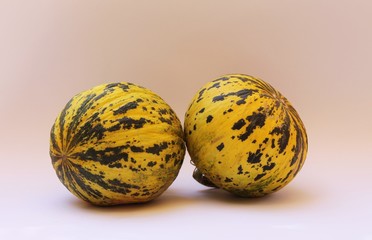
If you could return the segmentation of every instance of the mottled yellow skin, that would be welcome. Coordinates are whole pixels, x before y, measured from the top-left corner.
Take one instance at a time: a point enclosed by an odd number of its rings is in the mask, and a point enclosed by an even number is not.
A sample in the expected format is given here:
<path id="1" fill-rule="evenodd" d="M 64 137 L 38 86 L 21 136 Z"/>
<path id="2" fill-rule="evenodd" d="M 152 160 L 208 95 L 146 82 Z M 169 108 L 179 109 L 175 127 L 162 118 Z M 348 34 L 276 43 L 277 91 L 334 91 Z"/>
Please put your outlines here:
<path id="1" fill-rule="evenodd" d="M 254 197 L 263 196 L 281 189 L 291 181 L 303 166 L 307 153 L 308 143 L 305 128 L 298 114 L 285 97 L 268 84 L 261 80 L 247 75 L 235 74 L 224 76 L 206 84 L 194 97 L 185 116 L 185 121 L 184 125 L 187 148 L 192 161 L 203 176 L 216 186 L 243 197 Z"/>
<path id="2" fill-rule="evenodd" d="M 170 106 L 157 95 L 149 90 L 133 84 L 124 82 L 120 83 L 104 84 L 78 94 L 71 99 L 56 119 L 51 131 L 50 150 L 53 166 L 61 182 L 76 196 L 95 205 L 111 205 L 142 202 L 149 201 L 157 197 L 167 189 L 177 176 L 185 154 L 185 148 L 181 123 Z"/>

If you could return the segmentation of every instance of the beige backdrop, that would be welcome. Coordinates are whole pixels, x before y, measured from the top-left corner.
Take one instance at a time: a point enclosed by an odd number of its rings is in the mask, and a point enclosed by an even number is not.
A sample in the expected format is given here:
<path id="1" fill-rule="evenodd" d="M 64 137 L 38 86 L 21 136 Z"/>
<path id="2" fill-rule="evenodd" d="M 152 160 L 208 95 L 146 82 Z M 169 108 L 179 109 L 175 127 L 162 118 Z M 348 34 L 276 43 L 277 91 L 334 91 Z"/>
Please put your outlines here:
<path id="1" fill-rule="evenodd" d="M 0 101 L 1 107 L 0 128 L 1 180 L 4 184 L 11 179 L 39 179 L 59 186 L 52 170 L 48 154 L 49 132 L 55 118 L 66 102 L 76 93 L 105 82 L 128 81 L 150 88 L 161 96 L 175 109 L 181 120 L 191 98 L 204 83 L 227 73 L 245 73 L 264 79 L 281 91 L 293 104 L 300 114 L 308 130 L 310 144 L 308 160 L 305 165 L 302 179 L 309 181 L 327 172 L 338 171 L 340 176 L 353 172 L 366 181 L 371 179 L 367 169 L 371 167 L 372 131 L 372 80 L 371 76 L 372 60 L 372 1 L 354 0 L 293 0 L 271 1 L 264 0 L 200 1 L 193 0 L 183 1 L 164 0 L 160 1 L 42 0 L 27 1 L 13 0 L 0 0 Z M 188 175 L 192 169 L 186 159 L 185 167 Z M 324 163 L 335 167 L 322 168 Z M 344 166 L 341 172 L 337 166 Z"/>
<path id="2" fill-rule="evenodd" d="M 78 92 L 104 82 L 129 81 L 148 87 L 162 96 L 177 112 L 181 120 L 190 99 L 205 82 L 227 73 L 245 73 L 260 77 L 269 82 L 287 96 L 300 113 L 308 128 L 310 137 L 318 131 L 325 135 L 320 139 L 311 138 L 311 142 L 334 138 L 342 142 L 353 137 L 353 144 L 360 139 L 369 140 L 367 133 L 371 131 L 371 98 L 369 92 L 372 86 L 371 76 L 372 54 L 371 1 L 153 1 L 14 1 L 0 0 L 0 68 L 2 116 L 1 125 L 2 138 L 26 138 L 33 141 L 47 142 L 48 130 L 57 114 L 69 98 Z"/>

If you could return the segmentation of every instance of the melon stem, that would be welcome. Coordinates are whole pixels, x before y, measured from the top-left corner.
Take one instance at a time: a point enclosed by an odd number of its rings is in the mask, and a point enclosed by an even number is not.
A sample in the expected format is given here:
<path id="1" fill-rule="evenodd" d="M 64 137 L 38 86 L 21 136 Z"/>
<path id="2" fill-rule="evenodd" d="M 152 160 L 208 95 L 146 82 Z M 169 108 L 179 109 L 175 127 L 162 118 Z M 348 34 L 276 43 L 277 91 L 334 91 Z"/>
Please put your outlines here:
<path id="1" fill-rule="evenodd" d="M 193 177 L 196 181 L 205 186 L 210 187 L 219 188 L 213 183 L 204 175 L 204 173 L 203 175 L 199 169 L 195 168 L 193 173 Z"/>

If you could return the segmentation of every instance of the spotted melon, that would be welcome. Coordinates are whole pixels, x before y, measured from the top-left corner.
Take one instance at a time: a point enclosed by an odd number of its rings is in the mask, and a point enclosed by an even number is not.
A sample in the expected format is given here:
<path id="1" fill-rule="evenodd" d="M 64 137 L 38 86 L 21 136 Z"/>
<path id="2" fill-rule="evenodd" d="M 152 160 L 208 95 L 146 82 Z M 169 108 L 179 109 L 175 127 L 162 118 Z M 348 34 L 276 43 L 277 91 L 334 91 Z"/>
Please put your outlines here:
<path id="1" fill-rule="evenodd" d="M 73 97 L 66 105 L 57 118 L 51 130 L 50 141 L 50 154 L 53 166 L 59 179 L 68 190 L 78 197 L 95 205 L 111 205 L 144 202 L 150 201 L 163 193 L 176 178 L 182 164 L 185 152 L 182 127 L 180 122 L 175 113 L 165 101 L 150 90 L 131 83 L 122 82 L 101 85 L 80 93 Z"/>
<path id="2" fill-rule="evenodd" d="M 184 126 L 187 148 L 192 161 L 196 167 L 194 178 L 204 185 L 217 187 L 243 197 L 254 197 L 263 196 L 279 190 L 289 183 L 298 173 L 304 164 L 308 147 L 308 142 L 305 127 L 298 114 L 287 99 L 269 84 L 262 80 L 251 76 L 240 74 L 232 74 L 223 76 L 206 84 L 194 97 L 186 113 Z"/>

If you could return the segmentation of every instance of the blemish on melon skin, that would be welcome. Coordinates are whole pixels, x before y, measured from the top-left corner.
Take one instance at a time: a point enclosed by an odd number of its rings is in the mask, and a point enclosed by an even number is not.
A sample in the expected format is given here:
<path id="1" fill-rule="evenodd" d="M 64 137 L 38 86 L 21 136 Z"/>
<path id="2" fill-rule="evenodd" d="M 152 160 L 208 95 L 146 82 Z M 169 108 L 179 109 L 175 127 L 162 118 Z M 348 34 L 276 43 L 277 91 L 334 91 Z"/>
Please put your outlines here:
<path id="1" fill-rule="evenodd" d="M 275 139 L 272 139 L 271 146 L 272 149 L 275 149 L 276 147 L 275 143 Z"/>
<path id="2" fill-rule="evenodd" d="M 279 146 L 279 153 L 282 153 L 286 148 L 288 144 L 290 135 L 289 126 L 288 128 L 287 124 L 282 125 L 284 126 L 279 127 L 275 127 L 270 133 L 272 135 L 281 135 L 277 142 Z"/>
<path id="3" fill-rule="evenodd" d="M 222 143 L 218 145 L 217 148 L 218 151 L 222 151 L 224 148 L 224 143 Z"/>
<path id="4" fill-rule="evenodd" d="M 244 119 L 241 119 L 236 122 L 234 124 L 231 129 L 234 130 L 240 130 L 246 123 Z"/>
<path id="5" fill-rule="evenodd" d="M 129 102 L 122 106 L 118 109 L 113 111 L 113 115 L 124 114 L 127 112 L 132 109 L 136 109 L 139 105 L 137 101 L 132 101 L 134 102 Z"/>
<path id="6" fill-rule="evenodd" d="M 156 165 L 157 163 L 154 161 L 150 161 L 147 165 L 147 166 L 152 167 Z"/>
<path id="7" fill-rule="evenodd" d="M 198 102 L 202 100 L 203 98 L 202 97 L 204 93 L 206 90 L 206 88 L 203 88 L 203 89 L 199 91 L 199 95 L 196 102 Z M 191 105 L 190 106 L 191 108 Z"/>
<path id="8" fill-rule="evenodd" d="M 238 105 L 246 103 L 245 100 L 251 95 L 255 92 L 255 90 L 247 89 L 243 89 L 236 92 L 232 92 L 225 94 L 223 94 L 213 97 L 212 102 L 214 103 L 216 102 L 225 100 L 226 97 L 232 96 L 236 96 L 240 98 L 241 99 L 236 102 L 237 106 Z"/>
<path id="9" fill-rule="evenodd" d="M 271 164 L 263 166 L 263 171 L 266 172 L 264 171 L 269 171 L 273 169 L 276 165 L 275 163 L 271 163 Z"/>
<path id="10" fill-rule="evenodd" d="M 130 145 L 130 149 L 132 152 L 136 152 L 136 153 L 140 152 L 144 152 L 144 151 L 143 147 L 131 146 Z"/>
<path id="11" fill-rule="evenodd" d="M 209 115 L 206 120 L 206 123 L 210 123 L 213 119 L 213 116 Z"/>
<path id="12" fill-rule="evenodd" d="M 224 99 L 224 95 L 218 95 L 220 96 L 215 96 L 212 101 L 215 102 L 219 101 L 223 101 Z"/>
<path id="13" fill-rule="evenodd" d="M 282 183 L 286 181 L 288 179 L 292 172 L 292 170 L 290 170 L 287 174 L 285 178 L 281 180 Z"/>
<path id="14" fill-rule="evenodd" d="M 149 153 L 155 154 L 156 155 L 160 155 L 160 152 L 167 148 L 168 148 L 168 144 L 167 142 L 163 142 L 159 144 L 155 144 L 151 147 L 146 148 L 146 152 Z"/>
<path id="15" fill-rule="evenodd" d="M 248 153 L 248 157 L 247 162 L 250 163 L 260 163 L 262 155 L 264 154 L 259 150 L 258 150 L 254 153 L 250 152 Z"/>
<path id="16" fill-rule="evenodd" d="M 243 169 L 241 164 L 238 168 L 238 172 L 237 173 L 238 175 L 243 174 Z"/>
<path id="17" fill-rule="evenodd" d="M 264 126 L 265 124 L 266 119 L 266 115 L 261 113 L 255 113 L 255 112 L 251 115 L 246 117 L 246 118 L 249 122 L 248 127 L 247 125 L 245 133 L 239 135 L 238 138 L 242 141 L 244 141 L 248 139 L 248 138 L 253 132 L 256 128 L 260 128 Z"/>
<path id="18" fill-rule="evenodd" d="M 223 116 L 224 115 L 233 111 L 233 109 L 229 108 L 229 109 L 223 112 Z"/>
<path id="19" fill-rule="evenodd" d="M 217 82 L 215 83 L 210 87 L 206 90 L 209 90 L 213 88 L 220 88 L 220 82 Z"/>
<path id="20" fill-rule="evenodd" d="M 229 183 L 233 181 L 231 178 L 227 178 L 227 176 L 224 181 L 225 183 Z"/>
<path id="21" fill-rule="evenodd" d="M 258 174 L 254 179 L 254 181 L 257 181 L 266 175 L 266 173 L 261 173 L 263 174 Z"/>

